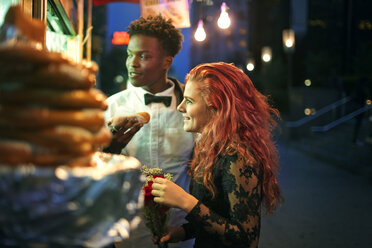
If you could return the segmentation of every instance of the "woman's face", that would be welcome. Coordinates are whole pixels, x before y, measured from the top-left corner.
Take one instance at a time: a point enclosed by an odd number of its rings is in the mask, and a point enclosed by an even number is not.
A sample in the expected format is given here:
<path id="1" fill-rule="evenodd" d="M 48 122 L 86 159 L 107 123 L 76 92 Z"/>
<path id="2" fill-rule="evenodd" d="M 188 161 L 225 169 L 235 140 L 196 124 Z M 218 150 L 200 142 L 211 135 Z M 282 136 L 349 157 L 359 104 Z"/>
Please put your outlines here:
<path id="1" fill-rule="evenodd" d="M 182 113 L 183 113 L 184 121 L 184 130 L 188 132 L 194 132 L 201 133 L 212 117 L 212 110 L 208 106 L 203 96 L 202 95 L 198 85 L 196 82 L 190 80 L 186 83 L 184 94 L 184 98 L 180 105 L 176 109 Z"/>

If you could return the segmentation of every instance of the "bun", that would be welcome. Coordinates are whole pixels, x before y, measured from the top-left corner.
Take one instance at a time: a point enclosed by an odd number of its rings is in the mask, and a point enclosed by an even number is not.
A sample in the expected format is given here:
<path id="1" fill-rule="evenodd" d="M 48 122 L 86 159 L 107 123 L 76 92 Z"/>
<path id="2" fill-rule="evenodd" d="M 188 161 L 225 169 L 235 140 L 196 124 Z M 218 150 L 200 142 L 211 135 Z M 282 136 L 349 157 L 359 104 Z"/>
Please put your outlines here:
<path id="1" fill-rule="evenodd" d="M 68 58 L 63 56 L 59 53 L 46 51 L 47 50 L 37 49 L 26 44 L 20 43 L 15 44 L 17 45 L 9 46 L 4 46 L 0 48 L 0 54 L 1 60 L 7 64 L 17 63 L 17 62 L 21 61 L 27 65 L 32 65 L 36 67 L 37 66 L 55 63 L 57 64 L 64 63 L 69 63 L 71 62 Z"/>
<path id="2" fill-rule="evenodd" d="M 148 123 L 150 120 L 150 114 L 146 112 L 137 112 L 136 114 L 141 116 L 142 118 L 143 116 L 143 123 Z"/>
<path id="3" fill-rule="evenodd" d="M 18 129 L 25 128 L 45 128 L 58 125 L 66 125 L 82 127 L 92 131 L 98 131 L 104 124 L 104 120 L 103 111 L 96 109 L 73 110 L 53 109 L 34 107 L 5 106 L 0 109 L 0 127 L 12 126 Z"/>
<path id="4" fill-rule="evenodd" d="M 121 114 L 113 116 L 109 122 L 106 124 L 113 130 L 115 130 L 118 125 L 125 119 L 129 119 L 136 120 L 140 123 L 146 124 L 147 123 L 150 121 L 150 114 L 146 112 L 138 112 L 134 114 Z"/>
<path id="5" fill-rule="evenodd" d="M 96 89 L 80 90 L 67 90 L 45 89 L 18 89 L 8 90 L 0 89 L 0 103 L 7 104 L 22 104 L 33 103 L 34 105 L 47 106 L 55 108 L 95 108 L 103 110 L 106 110 L 107 108 L 106 96 L 100 91 Z"/>
<path id="6" fill-rule="evenodd" d="M 36 42 L 42 43 L 44 40 L 45 33 L 46 27 L 46 23 L 42 21 L 35 19 L 34 19 L 27 15 L 25 15 L 20 5 L 15 5 L 17 6 L 11 6 L 7 12 L 4 21 L 5 24 L 9 24 L 17 27 L 17 29 L 21 31 L 22 35 L 24 35 L 28 40 L 32 40 Z"/>
<path id="7" fill-rule="evenodd" d="M 87 89 L 95 85 L 95 75 L 91 74 L 87 69 L 83 69 L 78 66 L 74 66 L 73 64 L 65 63 L 50 64 L 42 66 L 37 66 L 33 65 L 27 66 L 27 62 L 22 66 L 15 65 L 15 67 L 10 66 L 6 66 L 0 69 L 0 75 L 3 74 L 0 80 L 0 84 L 9 85 L 9 83 L 16 83 L 18 87 L 27 88 L 32 88 L 36 87 L 54 89 Z M 1 56 L 1 50 L 0 52 L 0 58 Z"/>
<path id="8" fill-rule="evenodd" d="M 60 54 L 29 47 L 23 44 L 17 44 L 0 48 L 0 164 L 14 165 L 25 164 L 31 164 L 43 166 L 56 166 L 60 165 L 77 166 L 95 166 L 92 159 L 94 153 L 111 142 L 112 134 L 105 126 L 103 111 L 107 109 L 106 97 L 100 90 L 93 88 L 98 67 L 94 62 L 85 62 L 77 65 Z"/>

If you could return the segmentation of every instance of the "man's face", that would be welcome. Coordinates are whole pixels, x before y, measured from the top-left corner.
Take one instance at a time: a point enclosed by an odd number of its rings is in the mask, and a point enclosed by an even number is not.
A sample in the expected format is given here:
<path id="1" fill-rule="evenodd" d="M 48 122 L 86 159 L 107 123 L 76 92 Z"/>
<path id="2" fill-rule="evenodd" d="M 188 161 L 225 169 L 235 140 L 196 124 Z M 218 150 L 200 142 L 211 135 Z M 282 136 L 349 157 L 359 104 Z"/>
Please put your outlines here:
<path id="1" fill-rule="evenodd" d="M 165 55 L 157 38 L 143 35 L 135 35 L 130 38 L 127 50 L 128 58 L 127 56 L 126 64 L 128 72 L 128 77 L 131 84 L 136 87 L 141 87 L 152 93 L 157 93 L 157 90 L 162 89 L 166 81 L 167 70 L 168 70 L 172 62 L 172 57 Z"/>

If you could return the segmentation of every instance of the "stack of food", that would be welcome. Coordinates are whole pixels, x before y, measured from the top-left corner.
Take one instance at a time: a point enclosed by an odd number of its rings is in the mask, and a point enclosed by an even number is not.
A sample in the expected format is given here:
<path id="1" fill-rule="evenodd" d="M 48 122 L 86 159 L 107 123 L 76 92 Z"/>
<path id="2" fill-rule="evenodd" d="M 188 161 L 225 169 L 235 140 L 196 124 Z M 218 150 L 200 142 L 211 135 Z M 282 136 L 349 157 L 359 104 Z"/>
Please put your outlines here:
<path id="1" fill-rule="evenodd" d="M 131 224 L 135 223 L 140 210 L 137 202 L 143 183 L 141 179 L 140 162 L 133 157 L 99 152 L 100 148 L 109 144 L 111 140 L 111 133 L 104 123 L 104 111 L 107 107 L 105 95 L 94 87 L 98 66 L 94 63 L 89 62 L 77 64 L 59 54 L 38 48 L 44 45 L 45 23 L 25 16 L 20 6 L 14 6 L 9 9 L 0 30 L 0 190 L 0 247 L 8 246 L 19 247 L 102 247 L 127 237 Z"/>
<path id="2" fill-rule="evenodd" d="M 92 63 L 75 64 L 60 54 L 34 48 L 24 44 L 16 44 L 16 45 L 0 47 L 0 164 L 32 164 L 44 166 L 68 165 L 73 166 L 92 166 L 92 154 L 101 147 L 108 145 L 111 140 L 111 133 L 104 125 L 104 119 L 103 112 L 107 107 L 105 95 L 95 88 L 95 79 L 98 68 L 96 64 Z"/>

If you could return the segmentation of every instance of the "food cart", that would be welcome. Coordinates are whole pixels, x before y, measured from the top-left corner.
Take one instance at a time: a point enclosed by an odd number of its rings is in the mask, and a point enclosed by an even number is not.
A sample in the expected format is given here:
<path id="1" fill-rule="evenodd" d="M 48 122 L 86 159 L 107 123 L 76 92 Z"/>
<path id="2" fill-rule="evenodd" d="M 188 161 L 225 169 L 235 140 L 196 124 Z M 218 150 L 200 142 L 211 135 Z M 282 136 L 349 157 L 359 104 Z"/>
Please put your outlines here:
<path id="1" fill-rule="evenodd" d="M 100 152 L 101 148 L 110 141 L 111 133 L 104 125 L 103 112 L 106 107 L 105 96 L 94 87 L 97 68 L 82 61 L 90 60 L 88 51 L 83 59 L 83 40 L 83 0 L 1 0 L 1 22 L 6 15 L 6 21 L 0 25 L 0 198 L 0 247 L 101 247 L 129 237 L 129 230 L 136 225 L 141 207 L 140 193 L 143 185 L 140 169 L 140 163 L 136 158 Z"/>

